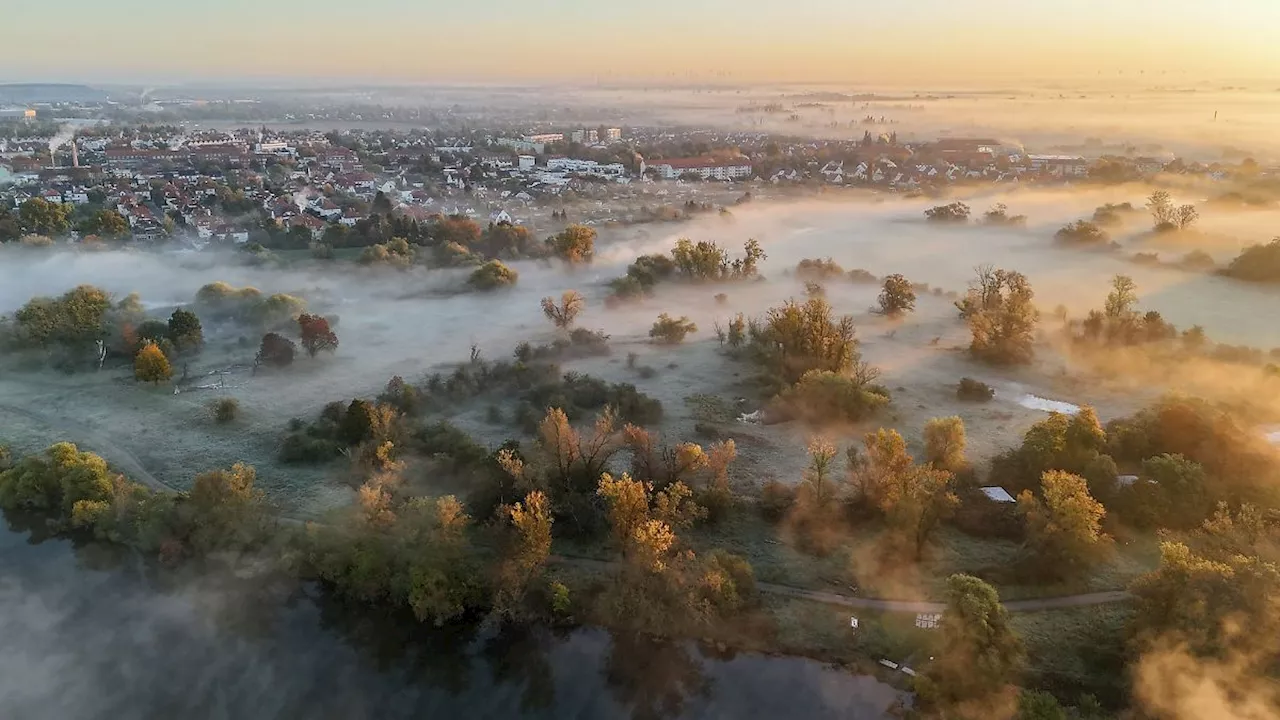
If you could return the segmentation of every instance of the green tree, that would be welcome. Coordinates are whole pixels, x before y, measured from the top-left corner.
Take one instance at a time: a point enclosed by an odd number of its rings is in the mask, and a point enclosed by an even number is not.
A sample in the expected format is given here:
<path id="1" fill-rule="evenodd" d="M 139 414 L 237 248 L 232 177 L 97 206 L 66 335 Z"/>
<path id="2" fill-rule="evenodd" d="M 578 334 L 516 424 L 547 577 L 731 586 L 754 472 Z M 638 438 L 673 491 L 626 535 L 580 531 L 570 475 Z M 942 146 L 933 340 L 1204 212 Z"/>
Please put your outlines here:
<path id="1" fill-rule="evenodd" d="M 74 346 L 91 344 L 106 335 L 108 314 L 112 308 L 110 296 L 104 291 L 91 285 L 81 285 L 58 298 L 38 297 L 31 300 L 15 313 L 15 323 L 20 336 L 26 342 L 40 346 L 59 345 Z"/>
<path id="2" fill-rule="evenodd" d="M 894 274 L 884 277 L 882 290 L 878 299 L 881 313 L 891 317 L 896 317 L 913 311 L 915 307 L 916 296 L 911 284 L 903 275 Z"/>
<path id="3" fill-rule="evenodd" d="M 681 343 L 688 334 L 697 332 L 697 325 L 682 315 L 678 320 L 665 313 L 661 313 L 649 331 L 649 336 L 659 343 L 672 345 Z"/>
<path id="4" fill-rule="evenodd" d="M 179 351 L 184 351 L 198 349 L 203 345 L 203 334 L 201 322 L 195 313 L 178 307 L 170 316 L 167 327 L 167 337 Z"/>
<path id="5" fill-rule="evenodd" d="M 114 210 L 104 209 L 94 213 L 80 223 L 76 229 L 83 235 L 93 235 L 110 239 L 121 239 L 130 233 L 130 225 L 124 217 Z"/>
<path id="6" fill-rule="evenodd" d="M 155 342 L 145 342 L 135 357 L 134 367 L 136 379 L 143 382 L 152 382 L 157 385 L 162 381 L 169 380 L 172 375 L 172 370 L 168 358 Z"/>
<path id="7" fill-rule="evenodd" d="M 25 456 L 10 468 L 0 473 L 0 509 L 54 512 L 65 518 L 70 518 L 75 505 L 80 501 L 99 502 L 108 500 L 112 493 L 112 481 L 105 460 L 92 453 L 81 451 L 72 443 L 53 444 L 42 453 Z"/>
<path id="8" fill-rule="evenodd" d="M 1106 512 L 1102 505 L 1089 494 L 1086 481 L 1080 477 L 1063 471 L 1047 471 L 1041 480 L 1043 501 L 1029 491 L 1023 491 L 1018 498 L 1018 506 L 1026 520 L 1028 542 L 1038 558 L 1037 566 L 1059 577 L 1079 576 L 1099 562 L 1111 546 L 1111 540 L 1101 531 L 1101 521 Z"/>
<path id="9" fill-rule="evenodd" d="M 946 607 L 943 616 L 939 648 L 933 662 L 924 673 L 926 698 L 944 707 L 992 698 L 1016 681 L 1024 656 L 1022 643 L 1010 625 L 1006 610 L 1000 603 L 996 590 L 978 578 L 957 573 L 947 579 L 945 595 Z"/>
<path id="10" fill-rule="evenodd" d="M 66 204 L 49 202 L 36 196 L 25 201 L 19 207 L 19 220 L 23 229 L 24 233 L 32 233 L 52 237 L 56 237 L 68 229 L 72 206 Z"/>

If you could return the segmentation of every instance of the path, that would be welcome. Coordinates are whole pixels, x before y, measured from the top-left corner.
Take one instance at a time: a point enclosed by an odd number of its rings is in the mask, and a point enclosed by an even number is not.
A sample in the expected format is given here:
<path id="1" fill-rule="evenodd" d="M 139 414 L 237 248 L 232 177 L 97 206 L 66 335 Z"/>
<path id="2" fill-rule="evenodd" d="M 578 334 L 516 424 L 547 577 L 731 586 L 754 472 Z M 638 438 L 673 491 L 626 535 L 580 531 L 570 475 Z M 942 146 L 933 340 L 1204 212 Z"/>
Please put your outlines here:
<path id="1" fill-rule="evenodd" d="M 54 419 L 21 407 L 0 403 L 0 413 L 9 413 L 70 434 L 69 439 L 97 453 L 132 479 L 140 482 L 155 490 L 176 491 L 172 487 L 154 477 L 129 450 L 117 444 L 108 436 L 86 425 L 61 418 Z M 824 591 L 809 590 L 785 585 L 759 582 L 756 586 L 761 592 L 853 608 L 906 613 L 941 613 L 946 605 L 935 602 L 865 598 Z M 1122 590 L 1055 597 L 1008 601 L 1003 604 L 1009 612 L 1030 612 L 1115 603 L 1127 601 L 1131 596 Z M 550 562 L 593 567 L 603 570 L 612 570 L 617 566 L 614 562 L 578 556 L 553 555 Z M 304 520 L 281 516 L 281 521 L 289 525 L 302 524 Z"/>

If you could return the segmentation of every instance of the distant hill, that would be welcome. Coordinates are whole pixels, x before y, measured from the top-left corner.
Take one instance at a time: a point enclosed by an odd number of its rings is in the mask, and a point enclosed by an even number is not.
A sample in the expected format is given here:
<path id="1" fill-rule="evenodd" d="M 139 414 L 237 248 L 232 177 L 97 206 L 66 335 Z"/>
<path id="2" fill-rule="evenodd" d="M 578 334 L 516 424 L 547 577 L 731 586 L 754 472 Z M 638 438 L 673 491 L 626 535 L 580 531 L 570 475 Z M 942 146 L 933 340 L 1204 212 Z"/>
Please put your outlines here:
<path id="1" fill-rule="evenodd" d="M 104 91 L 84 85 L 72 84 L 50 84 L 23 83 L 19 84 L 0 84 L 0 104 L 23 104 L 69 102 L 85 102 L 104 101 L 109 97 Z"/>

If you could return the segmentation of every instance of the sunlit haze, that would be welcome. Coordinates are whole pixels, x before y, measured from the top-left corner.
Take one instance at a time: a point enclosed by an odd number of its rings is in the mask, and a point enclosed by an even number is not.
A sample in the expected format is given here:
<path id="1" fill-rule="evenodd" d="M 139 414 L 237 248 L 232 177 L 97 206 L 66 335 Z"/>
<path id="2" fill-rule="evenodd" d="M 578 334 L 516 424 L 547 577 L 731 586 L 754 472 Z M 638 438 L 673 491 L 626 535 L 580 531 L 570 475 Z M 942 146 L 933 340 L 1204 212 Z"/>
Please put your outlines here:
<path id="1" fill-rule="evenodd" d="M 920 0 L 909 3 L 875 3 L 847 0 L 712 0 L 635 2 L 476 0 L 467 3 L 322 0 L 225 0 L 216 4 L 143 0 L 121 0 L 106 10 L 97 0 L 66 0 L 54 11 L 45 3 L 17 2 L 4 9 L 5 26 L 24 30 L 9 33 L 0 52 L 0 75 L 9 80 L 124 81 L 325 78 L 440 81 L 509 79 L 932 82 L 1019 81 L 1134 76 L 1182 81 L 1229 78 L 1268 81 L 1280 76 L 1279 5 L 1275 0 L 1171 0 L 1157 4 L 1141 0 L 970 0 Z M 90 18 L 93 22 L 67 23 L 60 18 Z"/>

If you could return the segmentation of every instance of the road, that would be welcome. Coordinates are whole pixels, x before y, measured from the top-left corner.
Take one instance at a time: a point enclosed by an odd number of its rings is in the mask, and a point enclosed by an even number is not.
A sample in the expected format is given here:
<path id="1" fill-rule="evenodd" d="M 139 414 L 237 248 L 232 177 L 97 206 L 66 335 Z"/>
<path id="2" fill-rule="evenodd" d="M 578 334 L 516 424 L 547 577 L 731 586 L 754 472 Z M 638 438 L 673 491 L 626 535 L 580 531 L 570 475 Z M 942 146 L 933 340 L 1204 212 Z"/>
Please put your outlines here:
<path id="1" fill-rule="evenodd" d="M 58 430 L 64 438 L 98 454 L 132 479 L 154 490 L 176 490 L 152 475 L 130 451 L 116 443 L 108 436 L 85 425 L 62 418 L 50 418 L 25 408 L 0 403 L 0 414 L 11 414 Z M 944 603 L 868 598 L 761 582 L 756 585 L 761 592 L 852 608 L 905 613 L 942 613 L 945 607 Z M 1126 602 L 1131 596 L 1122 590 L 1004 602 L 1004 607 L 1011 612 L 1030 612 Z M 616 563 L 587 557 L 555 555 L 550 559 L 554 563 L 578 565 L 610 571 L 616 568 Z M 281 517 L 283 524 L 296 525 L 305 522 L 299 518 Z"/>

